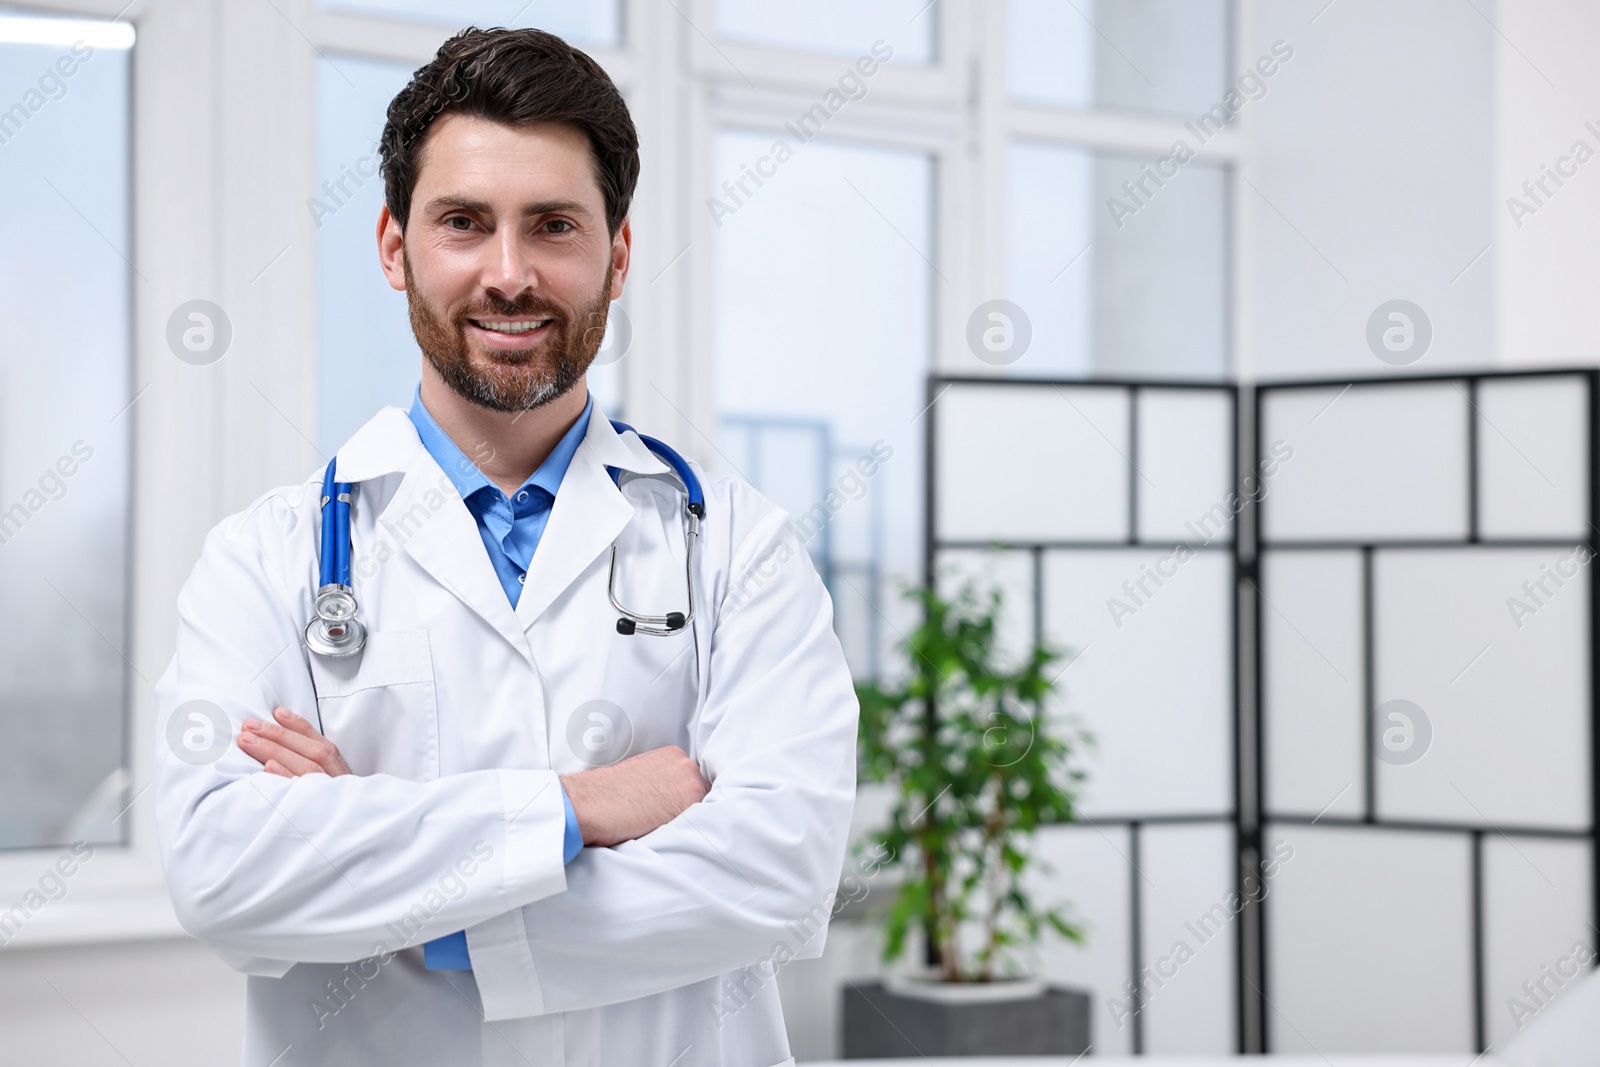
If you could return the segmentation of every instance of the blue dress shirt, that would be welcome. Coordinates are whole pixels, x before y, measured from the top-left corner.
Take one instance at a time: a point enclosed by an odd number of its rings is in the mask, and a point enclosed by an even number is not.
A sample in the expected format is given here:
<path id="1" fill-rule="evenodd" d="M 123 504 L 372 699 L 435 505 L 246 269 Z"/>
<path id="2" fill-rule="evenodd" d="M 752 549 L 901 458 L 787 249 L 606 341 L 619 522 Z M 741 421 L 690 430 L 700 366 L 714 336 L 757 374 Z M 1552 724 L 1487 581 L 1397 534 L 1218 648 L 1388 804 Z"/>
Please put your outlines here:
<path id="1" fill-rule="evenodd" d="M 425 448 L 452 481 L 473 517 L 491 562 L 513 608 L 517 605 L 529 565 L 546 527 L 555 497 L 576 450 L 586 434 L 594 402 L 590 396 L 582 413 L 528 480 L 510 497 L 484 475 L 439 426 L 421 401 L 419 385 L 408 413 Z M 471 970 L 471 965 L 464 931 L 425 943 L 425 966 L 433 970 Z M 565 810 L 563 862 L 570 862 L 584 846 L 574 810 L 563 788 L 561 792 Z"/>

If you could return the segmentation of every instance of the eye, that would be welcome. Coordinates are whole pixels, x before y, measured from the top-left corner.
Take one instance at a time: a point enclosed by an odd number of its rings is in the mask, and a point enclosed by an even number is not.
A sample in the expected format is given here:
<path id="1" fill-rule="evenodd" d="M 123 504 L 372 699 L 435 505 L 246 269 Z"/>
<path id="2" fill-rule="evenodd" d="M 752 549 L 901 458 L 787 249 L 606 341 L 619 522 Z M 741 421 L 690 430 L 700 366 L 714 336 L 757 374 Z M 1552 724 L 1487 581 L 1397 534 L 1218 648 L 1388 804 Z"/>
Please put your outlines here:
<path id="1" fill-rule="evenodd" d="M 562 233 L 566 232 L 573 228 L 573 224 L 569 220 L 555 219 L 546 224 L 546 227 L 549 232 Z M 550 230 L 550 227 L 563 227 L 562 229 Z"/>
<path id="2" fill-rule="evenodd" d="M 446 219 L 446 225 L 459 231 L 464 231 L 471 228 L 472 224 L 471 220 L 464 216 L 456 215 Z"/>

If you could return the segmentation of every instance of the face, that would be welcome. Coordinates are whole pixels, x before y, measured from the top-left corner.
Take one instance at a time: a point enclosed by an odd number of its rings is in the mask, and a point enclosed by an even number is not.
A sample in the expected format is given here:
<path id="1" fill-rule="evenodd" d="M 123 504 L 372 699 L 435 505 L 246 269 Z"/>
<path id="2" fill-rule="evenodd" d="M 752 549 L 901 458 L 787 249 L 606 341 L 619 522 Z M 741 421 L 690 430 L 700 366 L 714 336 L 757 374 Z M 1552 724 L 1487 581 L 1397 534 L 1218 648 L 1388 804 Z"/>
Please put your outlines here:
<path id="1" fill-rule="evenodd" d="M 567 393 L 582 379 L 603 338 L 610 301 L 620 297 L 628 266 L 631 235 L 626 220 L 613 238 L 606 229 L 604 198 L 594 174 L 587 138 L 575 128 L 551 123 L 519 128 L 453 113 L 438 120 L 427 134 L 405 234 L 384 208 L 379 221 L 380 252 L 390 284 L 407 292 L 412 327 L 425 357 L 452 389 L 472 402 L 497 411 L 518 412 L 545 404 Z"/>

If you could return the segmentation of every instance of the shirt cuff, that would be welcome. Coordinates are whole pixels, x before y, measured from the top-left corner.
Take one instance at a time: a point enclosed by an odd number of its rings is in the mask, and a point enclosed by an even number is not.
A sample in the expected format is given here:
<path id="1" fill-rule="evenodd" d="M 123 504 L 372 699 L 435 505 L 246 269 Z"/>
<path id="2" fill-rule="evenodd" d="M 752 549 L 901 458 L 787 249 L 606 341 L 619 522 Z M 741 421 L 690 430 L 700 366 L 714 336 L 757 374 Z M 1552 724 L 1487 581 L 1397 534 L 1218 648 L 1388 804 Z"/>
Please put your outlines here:
<path id="1" fill-rule="evenodd" d="M 427 942 L 424 946 L 424 961 L 426 970 L 441 970 L 468 971 L 472 969 L 465 930 L 454 934 Z"/>
<path id="2" fill-rule="evenodd" d="M 573 806 L 563 786 L 559 786 L 559 778 L 558 785 L 560 789 L 565 810 L 565 830 L 563 848 L 563 864 L 570 863 L 579 853 L 583 847 L 582 835 Z"/>

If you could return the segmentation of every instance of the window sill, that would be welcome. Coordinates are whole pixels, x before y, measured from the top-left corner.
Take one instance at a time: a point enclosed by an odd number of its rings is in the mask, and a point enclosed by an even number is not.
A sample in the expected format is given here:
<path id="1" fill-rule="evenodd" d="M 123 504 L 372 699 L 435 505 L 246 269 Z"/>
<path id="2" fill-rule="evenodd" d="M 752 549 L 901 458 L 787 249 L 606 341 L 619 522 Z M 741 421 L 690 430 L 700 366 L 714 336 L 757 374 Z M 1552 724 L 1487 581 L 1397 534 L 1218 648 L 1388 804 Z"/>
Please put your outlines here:
<path id="1" fill-rule="evenodd" d="M 164 893 L 119 896 L 94 899 L 51 901 L 29 918 L 9 939 L 0 944 L 0 952 L 71 945 L 183 938 L 189 937 L 179 924 L 169 898 Z M 0 938 L 4 938 L 7 929 L 0 926 Z M 6 914 L 0 910 L 0 921 Z"/>

